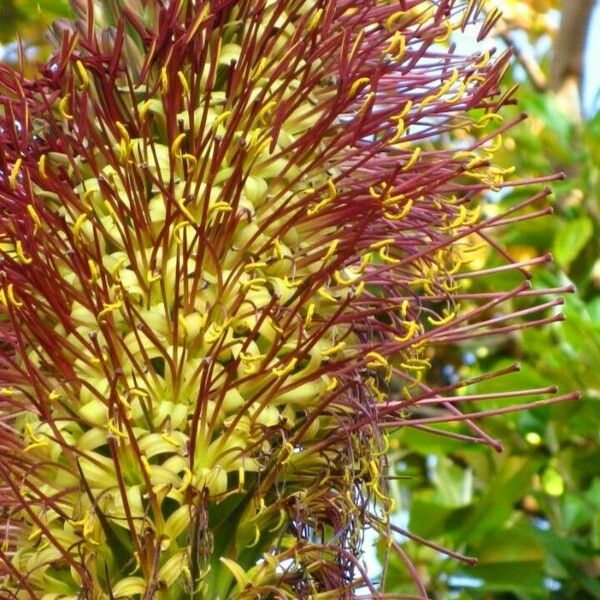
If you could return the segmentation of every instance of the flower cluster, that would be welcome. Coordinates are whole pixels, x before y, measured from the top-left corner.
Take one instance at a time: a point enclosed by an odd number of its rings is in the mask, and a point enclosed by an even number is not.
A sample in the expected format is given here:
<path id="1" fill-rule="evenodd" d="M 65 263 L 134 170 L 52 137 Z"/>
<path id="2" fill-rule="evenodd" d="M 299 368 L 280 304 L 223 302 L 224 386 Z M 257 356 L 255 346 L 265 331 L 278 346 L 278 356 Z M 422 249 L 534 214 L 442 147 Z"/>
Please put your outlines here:
<path id="1" fill-rule="evenodd" d="M 496 111 L 511 98 L 498 87 L 509 56 L 461 55 L 449 49 L 450 36 L 476 19 L 481 3 L 439 0 L 77 0 L 78 23 L 56 23 L 57 52 L 32 81 L 18 71 L 0 66 L 0 502 L 1 508 L 0 597 L 35 599 L 351 598 L 359 585 L 378 594 L 361 561 L 362 536 L 367 526 L 386 534 L 393 506 L 386 485 L 386 431 L 408 426 L 496 445 L 475 423 L 485 412 L 463 414 L 452 396 L 458 385 L 432 390 L 425 378 L 433 346 L 524 326 L 493 310 L 517 296 L 536 294 L 525 284 L 487 295 L 467 291 L 465 281 L 494 272 L 469 270 L 468 263 L 483 243 L 497 250 L 508 268 L 527 275 L 528 263 L 513 262 L 489 237 L 490 230 L 536 213 L 523 213 L 548 191 L 514 206 L 512 213 L 482 220 L 478 206 L 485 190 L 504 188 L 507 173 L 492 163 L 494 148 L 506 128 Z M 444 149 L 440 141 L 457 131 L 470 132 L 497 122 L 498 130 L 469 140 L 461 150 Z M 434 428 L 448 421 L 464 422 L 470 431 Z M 493 25 L 494 14 L 482 24 L 482 35 Z"/>

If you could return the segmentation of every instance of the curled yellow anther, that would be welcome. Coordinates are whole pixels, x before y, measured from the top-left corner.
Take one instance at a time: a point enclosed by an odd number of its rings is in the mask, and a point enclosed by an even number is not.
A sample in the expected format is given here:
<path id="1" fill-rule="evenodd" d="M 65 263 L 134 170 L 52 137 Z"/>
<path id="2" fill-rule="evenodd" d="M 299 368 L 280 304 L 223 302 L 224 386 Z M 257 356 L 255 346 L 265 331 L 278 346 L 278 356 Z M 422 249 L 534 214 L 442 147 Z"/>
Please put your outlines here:
<path id="1" fill-rule="evenodd" d="M 96 281 L 99 277 L 100 274 L 99 271 L 97 263 L 92 259 L 88 259 L 88 265 L 90 272 L 91 276 L 89 281 L 90 283 Z"/>
<path id="2" fill-rule="evenodd" d="M 167 94 L 169 86 L 169 82 L 166 67 L 162 67 L 160 73 L 160 75 L 161 91 L 163 95 Z"/>
<path id="3" fill-rule="evenodd" d="M 38 161 L 38 170 L 39 174 L 42 179 L 46 179 L 48 177 L 47 176 L 45 168 L 46 162 L 46 155 L 42 154 L 44 155 L 41 155 Z"/>
<path id="4" fill-rule="evenodd" d="M 23 248 L 21 240 L 17 240 L 16 243 L 16 252 L 17 256 L 22 264 L 31 264 L 33 260 L 32 258 L 28 257 L 24 254 Z"/>
<path id="5" fill-rule="evenodd" d="M 9 184 L 11 190 L 15 190 L 18 176 L 21 168 L 22 162 L 22 158 L 18 158 L 15 162 L 11 170 L 9 177 Z"/>
<path id="6" fill-rule="evenodd" d="M 321 356 L 326 358 L 331 356 L 337 353 L 342 350 L 346 345 L 346 341 L 342 341 L 328 349 L 321 352 Z"/>
<path id="7" fill-rule="evenodd" d="M 179 80 L 183 89 L 183 93 L 185 98 L 189 98 L 190 96 L 190 90 L 189 85 L 183 71 L 179 70 L 177 74 Z"/>
<path id="8" fill-rule="evenodd" d="M 453 31 L 453 25 L 449 19 L 446 19 L 444 23 L 446 30 L 443 34 L 439 36 L 434 38 L 434 41 L 438 43 L 443 43 L 447 41 L 450 37 Z"/>
<path id="9" fill-rule="evenodd" d="M 402 171 L 405 172 L 407 171 L 415 164 L 419 157 L 421 153 L 421 148 L 420 146 L 415 148 L 410 158 L 406 164 L 402 167 Z"/>
<path id="10" fill-rule="evenodd" d="M 122 301 L 118 301 L 114 303 L 106 303 L 103 308 L 98 315 L 98 320 L 100 320 L 106 315 L 115 310 L 116 310 L 120 309 L 122 305 Z"/>
<path id="11" fill-rule="evenodd" d="M 61 115 L 65 120 L 69 120 L 73 119 L 73 115 L 68 113 L 67 110 L 68 102 L 69 104 L 70 94 L 68 93 L 60 100 L 59 105 L 59 111 Z"/>
<path id="12" fill-rule="evenodd" d="M 171 152 L 173 156 L 176 156 L 179 151 L 182 144 L 187 134 L 185 132 L 181 132 L 175 139 L 172 144 L 171 148 Z"/>
<path id="13" fill-rule="evenodd" d="M 271 370 L 274 375 L 279 378 L 283 377 L 292 371 L 295 367 L 297 362 L 297 358 L 293 357 L 287 364 L 281 367 L 273 367 Z"/>
<path id="14" fill-rule="evenodd" d="M 9 283 L 6 289 L 6 295 L 10 303 L 17 308 L 19 308 L 23 306 L 23 302 L 17 300 L 14 294 L 14 285 L 11 283 Z"/>
<path id="15" fill-rule="evenodd" d="M 360 88 L 367 84 L 371 81 L 369 77 L 360 77 L 353 83 L 350 89 L 350 94 L 349 92 L 350 97 L 354 97 L 358 92 Z"/>
<path id="16" fill-rule="evenodd" d="M 390 245 L 394 243 L 396 239 L 392 238 L 386 238 L 386 239 L 371 243 L 369 247 L 371 249 L 376 250 Z"/>
<path id="17" fill-rule="evenodd" d="M 315 304 L 311 303 L 308 308 L 304 323 L 305 328 L 307 329 L 310 327 L 314 313 L 315 309 Z"/>
<path id="18" fill-rule="evenodd" d="M 89 87 L 90 79 L 88 74 L 84 66 L 80 60 L 77 60 L 75 64 L 80 78 L 82 83 L 80 89 L 86 89 Z"/>
<path id="19" fill-rule="evenodd" d="M 212 127 L 216 131 L 221 124 L 231 115 L 231 111 L 229 110 L 225 110 L 227 111 L 224 111 L 216 117 Z"/>
<path id="20" fill-rule="evenodd" d="M 394 258 L 390 256 L 389 255 L 387 251 L 387 246 L 380 248 L 379 252 L 379 256 L 383 261 L 388 263 L 391 264 L 397 264 L 401 262 L 399 259 Z"/>
<path id="21" fill-rule="evenodd" d="M 74 224 L 73 229 L 73 233 L 75 238 L 78 238 L 80 235 L 80 231 L 83 224 L 88 218 L 88 216 L 84 213 L 82 213 L 77 219 Z"/>

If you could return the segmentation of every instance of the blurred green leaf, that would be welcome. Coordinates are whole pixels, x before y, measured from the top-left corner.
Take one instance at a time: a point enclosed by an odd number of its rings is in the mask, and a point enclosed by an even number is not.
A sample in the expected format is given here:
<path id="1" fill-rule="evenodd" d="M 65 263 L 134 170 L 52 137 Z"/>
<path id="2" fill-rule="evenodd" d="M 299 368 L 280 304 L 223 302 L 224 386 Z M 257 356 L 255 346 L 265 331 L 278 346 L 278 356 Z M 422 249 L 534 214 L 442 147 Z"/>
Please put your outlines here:
<path id="1" fill-rule="evenodd" d="M 555 260 L 559 266 L 566 267 L 576 258 L 588 242 L 592 236 L 594 231 L 592 220 L 588 217 L 581 217 L 566 224 L 555 238 L 553 248 Z"/>

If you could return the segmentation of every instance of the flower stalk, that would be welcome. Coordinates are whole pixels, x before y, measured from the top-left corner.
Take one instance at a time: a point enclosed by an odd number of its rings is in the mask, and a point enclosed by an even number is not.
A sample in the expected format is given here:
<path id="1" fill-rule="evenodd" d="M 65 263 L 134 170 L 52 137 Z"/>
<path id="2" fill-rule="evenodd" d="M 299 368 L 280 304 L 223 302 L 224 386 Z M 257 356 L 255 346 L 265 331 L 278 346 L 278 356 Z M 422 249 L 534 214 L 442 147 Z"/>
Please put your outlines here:
<path id="1" fill-rule="evenodd" d="M 560 315 L 544 316 L 557 301 L 501 316 L 494 311 L 517 298 L 548 294 L 523 285 L 487 294 L 468 291 L 468 282 L 508 269 L 527 279 L 529 266 L 547 259 L 516 262 L 489 239 L 490 230 L 536 216 L 547 189 L 500 216 L 482 218 L 480 207 L 484 192 L 533 182 L 506 182 L 509 172 L 493 164 L 493 150 L 508 123 L 483 138 L 475 132 L 503 120 L 497 111 L 511 99 L 498 86 L 510 56 L 462 55 L 447 47 L 449 38 L 476 19 L 481 2 L 410 0 L 269 0 L 200 2 L 192 0 L 76 0 L 77 22 L 55 24 L 56 53 L 34 79 L 0 66 L 0 384 L 2 545 L 0 564 L 2 597 L 18 599 L 149 599 L 351 598 L 362 585 L 374 599 L 382 593 L 362 563 L 363 534 L 367 525 L 388 536 L 390 550 L 402 553 L 388 519 L 394 507 L 387 488 L 386 442 L 389 429 L 412 427 L 499 447 L 478 425 L 480 418 L 516 408 L 462 412 L 463 400 L 484 402 L 489 396 L 454 397 L 455 387 L 435 389 L 425 383 L 435 346 L 559 320 Z M 499 254 L 503 266 L 473 271 L 467 266 L 483 244 Z M 469 134 L 458 152 L 438 142 L 461 131 Z M 526 391 L 545 396 L 554 388 Z M 456 429 L 434 427 L 451 421 Z"/>

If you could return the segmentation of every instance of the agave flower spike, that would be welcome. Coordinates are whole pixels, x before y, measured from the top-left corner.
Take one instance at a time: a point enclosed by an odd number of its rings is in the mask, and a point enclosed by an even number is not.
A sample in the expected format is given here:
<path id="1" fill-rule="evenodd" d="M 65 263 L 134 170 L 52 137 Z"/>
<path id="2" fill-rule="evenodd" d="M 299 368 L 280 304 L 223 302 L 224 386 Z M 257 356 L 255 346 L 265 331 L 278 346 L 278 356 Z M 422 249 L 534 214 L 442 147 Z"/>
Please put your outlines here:
<path id="1" fill-rule="evenodd" d="M 506 182 L 507 172 L 493 164 L 493 148 L 507 123 L 485 137 L 477 131 L 503 119 L 496 112 L 512 99 L 498 87 L 509 55 L 458 54 L 447 43 L 451 35 L 476 20 L 482 3 L 451 0 L 73 0 L 78 21 L 54 24 L 55 54 L 34 79 L 0 65 L 0 530 L 0 598 L 23 600 L 354 598 L 361 586 L 371 598 L 383 598 L 383 582 L 371 581 L 362 556 L 365 527 L 389 536 L 389 548 L 405 559 L 422 599 L 426 591 L 393 535 L 386 455 L 388 430 L 406 426 L 498 447 L 477 422 L 504 409 L 463 413 L 454 387 L 436 388 L 426 384 L 432 349 L 439 344 L 512 330 L 560 318 L 544 316 L 555 301 L 515 314 L 494 312 L 517 298 L 550 293 L 531 289 L 526 281 L 531 261 L 516 262 L 490 238 L 491 230 L 538 214 L 546 190 L 501 215 L 485 219 L 479 212 L 484 192 L 533 182 Z M 481 294 L 465 284 L 512 269 L 526 282 L 513 289 Z M 466 266 L 483 243 L 505 262 L 495 268 L 475 270 Z M 461 150 L 446 149 L 439 141 L 462 130 Z M 450 420 L 466 427 L 436 429 Z M 528 391 L 543 396 L 554 388 Z"/>

